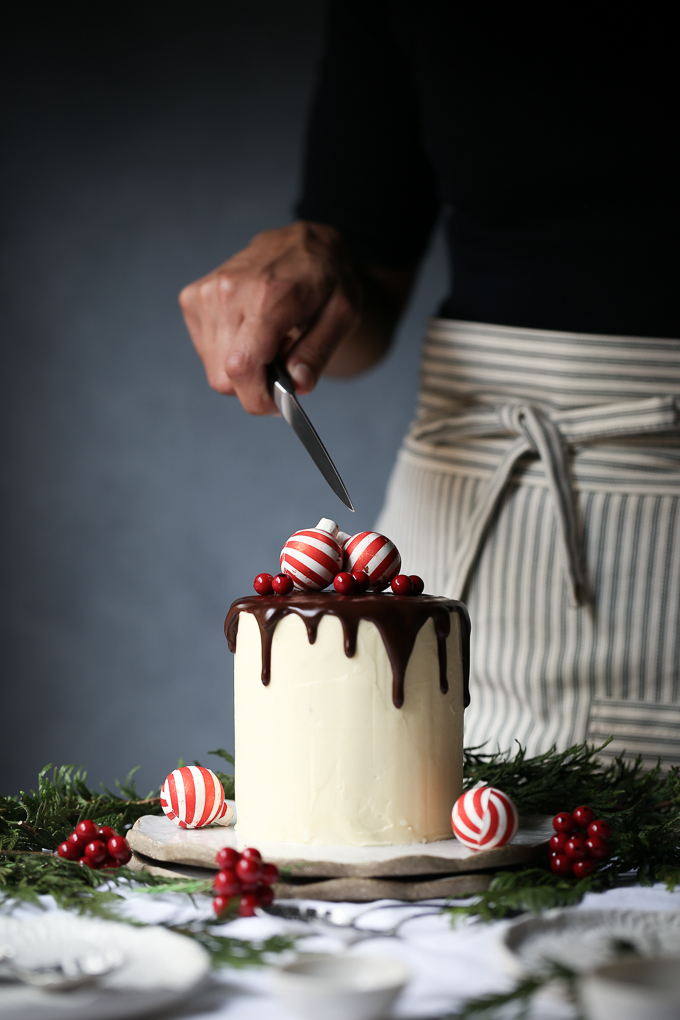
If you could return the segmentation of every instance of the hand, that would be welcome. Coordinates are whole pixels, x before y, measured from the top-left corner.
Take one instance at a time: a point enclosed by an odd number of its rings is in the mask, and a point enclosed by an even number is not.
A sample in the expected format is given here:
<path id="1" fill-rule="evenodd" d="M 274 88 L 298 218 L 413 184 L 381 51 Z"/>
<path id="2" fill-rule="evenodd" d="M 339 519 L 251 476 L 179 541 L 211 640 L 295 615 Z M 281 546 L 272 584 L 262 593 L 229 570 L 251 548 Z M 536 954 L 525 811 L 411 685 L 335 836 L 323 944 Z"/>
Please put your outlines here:
<path id="1" fill-rule="evenodd" d="M 192 341 L 204 365 L 209 385 L 220 393 L 237 395 L 246 410 L 254 414 L 278 414 L 267 388 L 266 367 L 277 355 L 282 356 L 300 394 L 310 393 L 337 347 L 356 331 L 361 319 L 362 287 L 348 259 L 340 235 L 333 227 L 299 221 L 286 227 L 261 233 L 244 249 L 208 275 L 182 289 L 179 300 Z"/>

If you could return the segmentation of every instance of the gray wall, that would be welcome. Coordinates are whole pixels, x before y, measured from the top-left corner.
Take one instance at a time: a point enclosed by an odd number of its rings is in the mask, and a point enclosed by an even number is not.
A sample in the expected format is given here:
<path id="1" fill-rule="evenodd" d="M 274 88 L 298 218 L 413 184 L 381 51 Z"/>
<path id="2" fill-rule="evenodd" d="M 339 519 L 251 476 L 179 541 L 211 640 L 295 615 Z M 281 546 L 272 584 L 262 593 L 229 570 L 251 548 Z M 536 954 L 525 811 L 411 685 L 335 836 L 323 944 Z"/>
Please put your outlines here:
<path id="1" fill-rule="evenodd" d="M 2 556 L 4 574 L 0 780 L 3 793 L 34 785 L 38 768 L 48 762 L 84 764 L 93 782 L 111 782 L 137 764 L 143 790 L 159 785 L 180 756 L 209 763 L 208 749 L 233 746 L 231 663 L 221 626 L 232 599 L 249 591 L 256 572 L 276 569 L 281 546 L 291 532 L 331 515 L 348 531 L 372 525 L 402 432 L 413 413 L 421 325 L 445 287 L 441 240 L 436 240 L 394 351 L 381 367 L 356 382 L 323 382 L 304 403 L 333 455 L 358 509 L 355 517 L 343 509 L 282 420 L 249 418 L 235 401 L 210 392 L 183 325 L 175 298 L 181 286 L 209 270 L 247 242 L 257 230 L 286 223 L 296 188 L 304 116 L 320 47 L 323 7 L 313 0 L 285 4 L 178 5 L 163 25 L 137 19 L 86 25 L 67 4 L 52 24 L 20 23 L 9 37 L 7 151 L 3 174 L 2 411 L 4 446 Z"/>

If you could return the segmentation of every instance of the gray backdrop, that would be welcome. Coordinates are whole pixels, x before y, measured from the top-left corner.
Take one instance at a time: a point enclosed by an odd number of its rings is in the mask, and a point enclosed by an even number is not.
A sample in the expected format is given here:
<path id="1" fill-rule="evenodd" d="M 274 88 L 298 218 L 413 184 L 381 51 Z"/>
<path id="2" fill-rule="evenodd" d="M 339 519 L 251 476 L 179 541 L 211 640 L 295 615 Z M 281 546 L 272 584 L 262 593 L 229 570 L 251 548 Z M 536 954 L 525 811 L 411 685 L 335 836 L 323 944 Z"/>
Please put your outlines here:
<path id="1" fill-rule="evenodd" d="M 250 418 L 235 401 L 212 393 L 187 336 L 175 298 L 181 286 L 216 266 L 261 229 L 286 223 L 295 196 L 304 119 L 322 38 L 323 6 L 311 0 L 282 4 L 171 5 L 163 25 L 131 13 L 107 24 L 83 23 L 76 6 L 62 5 L 52 24 L 23 22 L 8 36 L 8 103 L 3 181 L 3 542 L 4 588 L 0 777 L 3 793 L 34 785 L 38 769 L 47 762 L 84 764 L 92 781 L 112 781 L 137 764 L 143 791 L 159 785 L 180 756 L 210 763 L 208 749 L 233 746 L 231 662 L 221 627 L 232 599 L 249 591 L 256 572 L 276 570 L 281 546 L 291 532 L 331 515 L 349 532 L 371 527 L 401 435 L 413 412 L 420 334 L 444 287 L 444 255 L 437 237 L 392 354 L 382 366 L 355 382 L 323 382 L 305 402 L 348 486 L 358 513 L 345 512 L 282 420 Z"/>

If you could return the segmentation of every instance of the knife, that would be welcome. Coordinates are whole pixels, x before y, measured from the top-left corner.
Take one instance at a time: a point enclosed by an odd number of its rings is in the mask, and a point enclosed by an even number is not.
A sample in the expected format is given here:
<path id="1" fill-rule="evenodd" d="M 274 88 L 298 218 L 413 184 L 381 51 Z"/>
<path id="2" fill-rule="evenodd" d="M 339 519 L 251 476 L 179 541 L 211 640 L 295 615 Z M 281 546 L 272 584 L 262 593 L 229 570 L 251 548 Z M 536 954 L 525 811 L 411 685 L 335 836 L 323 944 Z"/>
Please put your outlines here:
<path id="1" fill-rule="evenodd" d="M 347 490 L 334 464 L 316 431 L 301 406 L 296 396 L 294 384 L 289 374 L 280 361 L 276 360 L 267 367 L 267 373 L 270 392 L 274 401 L 282 416 L 297 435 L 330 486 L 348 509 L 355 511 Z"/>

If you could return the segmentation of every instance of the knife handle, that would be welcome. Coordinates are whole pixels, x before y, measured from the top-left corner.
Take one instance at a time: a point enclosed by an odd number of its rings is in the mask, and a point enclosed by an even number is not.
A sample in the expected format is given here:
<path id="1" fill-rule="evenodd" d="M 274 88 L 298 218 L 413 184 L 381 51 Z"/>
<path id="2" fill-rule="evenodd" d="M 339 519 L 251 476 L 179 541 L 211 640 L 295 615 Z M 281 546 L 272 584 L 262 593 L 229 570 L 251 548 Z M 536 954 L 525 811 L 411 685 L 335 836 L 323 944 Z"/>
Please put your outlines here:
<path id="1" fill-rule="evenodd" d="M 270 392 L 272 390 L 275 382 L 288 393 L 294 396 L 296 392 L 293 380 L 281 360 L 277 358 L 267 366 L 267 375 Z"/>

